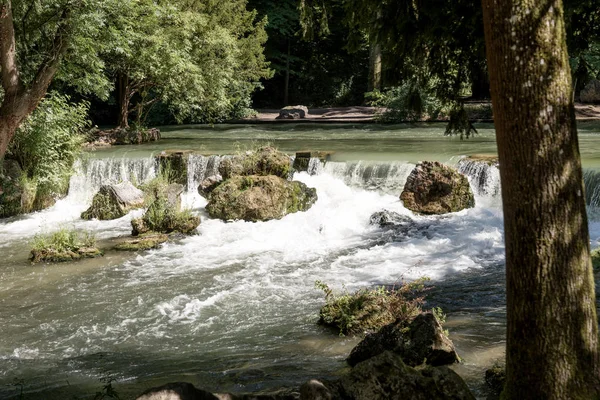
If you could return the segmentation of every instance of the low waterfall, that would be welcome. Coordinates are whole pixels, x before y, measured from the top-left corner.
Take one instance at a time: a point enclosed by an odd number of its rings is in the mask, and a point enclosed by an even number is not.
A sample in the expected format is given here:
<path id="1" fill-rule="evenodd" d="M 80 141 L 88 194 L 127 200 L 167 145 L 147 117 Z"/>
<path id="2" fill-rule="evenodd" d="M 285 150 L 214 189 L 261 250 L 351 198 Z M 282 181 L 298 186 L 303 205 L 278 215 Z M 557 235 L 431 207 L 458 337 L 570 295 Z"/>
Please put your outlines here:
<path id="1" fill-rule="evenodd" d="M 500 174 L 497 165 L 486 161 L 479 160 L 475 160 L 468 158 L 463 158 L 458 162 L 457 167 L 458 171 L 468 177 L 472 188 L 477 195 L 482 196 L 496 197 L 500 195 Z"/>
<path id="2" fill-rule="evenodd" d="M 85 202 L 89 201 L 102 185 L 111 184 L 116 184 L 125 181 L 130 181 L 136 185 L 147 182 L 156 177 L 157 171 L 157 164 L 154 157 L 149 157 L 145 158 L 120 158 L 86 159 L 78 160 L 74 166 L 76 173 L 70 178 L 69 198 L 76 202 Z"/>
<path id="3" fill-rule="evenodd" d="M 380 190 L 387 193 L 399 194 L 402 190 L 408 176 L 414 167 L 414 164 L 403 162 L 382 163 L 358 161 L 359 162 L 327 162 L 322 168 L 322 173 L 326 173 L 343 180 L 347 185 L 361 188 L 369 190 Z"/>
<path id="4" fill-rule="evenodd" d="M 210 156 L 194 155 L 190 155 L 188 159 L 187 182 L 187 188 L 188 192 L 195 192 L 202 181 L 210 176 L 219 175 L 218 168 L 222 158 L 221 156 L 214 155 Z"/>

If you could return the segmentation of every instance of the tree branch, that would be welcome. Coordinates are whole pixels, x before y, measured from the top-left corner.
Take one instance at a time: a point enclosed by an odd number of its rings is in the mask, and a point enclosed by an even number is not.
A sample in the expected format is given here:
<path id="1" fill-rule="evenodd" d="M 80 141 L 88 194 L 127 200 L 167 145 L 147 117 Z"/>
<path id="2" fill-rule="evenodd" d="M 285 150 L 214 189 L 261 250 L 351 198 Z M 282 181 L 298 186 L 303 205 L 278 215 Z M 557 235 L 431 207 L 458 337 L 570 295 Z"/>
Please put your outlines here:
<path id="1" fill-rule="evenodd" d="M 42 64 L 41 64 L 31 85 L 30 90 L 32 97 L 36 102 L 44 96 L 47 89 L 58 69 L 62 57 L 66 51 L 68 46 L 69 32 L 69 26 L 68 21 L 70 13 L 70 8 L 65 8 L 60 17 L 57 30 L 53 42 L 52 48 Z"/>
<path id="2" fill-rule="evenodd" d="M 2 84 L 5 94 L 9 96 L 18 92 L 21 88 L 21 83 L 16 56 L 16 47 L 11 0 L 3 2 L 0 6 L 0 71 Z"/>

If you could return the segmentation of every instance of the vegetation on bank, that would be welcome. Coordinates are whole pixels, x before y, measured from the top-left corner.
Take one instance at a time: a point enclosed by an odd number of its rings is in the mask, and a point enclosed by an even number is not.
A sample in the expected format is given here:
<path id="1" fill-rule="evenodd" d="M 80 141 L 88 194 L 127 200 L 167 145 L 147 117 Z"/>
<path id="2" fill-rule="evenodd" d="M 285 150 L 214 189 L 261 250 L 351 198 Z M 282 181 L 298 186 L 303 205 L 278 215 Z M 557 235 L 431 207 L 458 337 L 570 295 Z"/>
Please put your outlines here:
<path id="1" fill-rule="evenodd" d="M 336 292 L 326 284 L 320 281 L 315 281 L 315 286 L 325 292 L 325 305 L 319 310 L 319 324 L 329 326 L 338 330 L 340 335 L 358 334 L 375 331 L 384 326 L 396 321 L 409 322 L 422 312 L 422 307 L 425 302 L 424 293 L 427 289 L 425 285 L 429 278 L 421 278 L 409 283 L 403 283 L 398 287 L 389 289 L 383 286 L 372 289 L 361 289 L 353 293 L 346 291 Z M 440 310 L 436 310 L 437 315 L 443 320 L 443 317 Z"/>
<path id="2" fill-rule="evenodd" d="M 53 91 L 41 102 L 36 110 L 25 121 L 17 131 L 8 149 L 5 162 L 1 164 L 4 171 L 0 171 L 0 186 L 4 189 L 0 195 L 0 217 L 40 210 L 53 204 L 56 199 L 65 195 L 67 191 L 75 160 L 80 156 L 85 138 L 84 133 L 89 126 L 88 114 L 89 104 L 85 102 L 73 103 L 68 96 Z"/>
<path id="3" fill-rule="evenodd" d="M 48 234 L 40 234 L 36 235 L 31 243 L 32 247 L 29 260 L 33 263 L 44 262 L 61 262 L 75 260 L 82 258 L 90 258 L 102 255 L 101 251 L 96 248 L 96 239 L 94 235 L 87 231 L 77 231 L 73 229 L 63 228 Z"/>

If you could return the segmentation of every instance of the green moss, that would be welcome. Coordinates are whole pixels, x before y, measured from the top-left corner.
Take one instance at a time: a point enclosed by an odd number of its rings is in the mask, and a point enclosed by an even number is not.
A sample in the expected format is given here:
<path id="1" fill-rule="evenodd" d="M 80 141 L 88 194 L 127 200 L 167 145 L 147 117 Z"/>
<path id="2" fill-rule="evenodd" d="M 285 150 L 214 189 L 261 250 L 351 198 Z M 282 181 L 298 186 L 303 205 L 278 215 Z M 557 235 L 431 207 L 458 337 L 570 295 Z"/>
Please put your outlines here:
<path id="1" fill-rule="evenodd" d="M 168 236 L 164 234 L 149 234 L 151 235 L 146 235 L 133 239 L 128 240 L 115 246 L 115 250 L 126 251 L 140 251 L 152 249 L 160 247 L 160 245 L 168 240 Z"/>
<path id="2" fill-rule="evenodd" d="M 115 202 L 111 201 L 111 197 L 107 194 L 103 193 L 97 193 L 94 197 L 93 202 L 93 206 L 88 209 L 81 214 L 81 218 L 88 220 L 92 219 L 105 220 L 109 220 L 119 218 L 125 215 Z"/>
<path id="3" fill-rule="evenodd" d="M 352 293 L 345 291 L 341 293 L 336 293 L 320 280 L 315 283 L 316 287 L 324 291 L 326 304 L 321 308 L 319 315 L 319 323 L 324 325 L 333 327 L 339 330 L 340 335 L 363 333 L 369 331 L 374 331 L 388 324 L 398 320 L 408 322 L 422 312 L 421 308 L 425 299 L 420 295 L 425 289 L 424 284 L 429 278 L 423 278 L 411 283 L 401 285 L 400 287 L 389 290 L 384 287 L 378 287 L 374 289 L 362 289 Z"/>

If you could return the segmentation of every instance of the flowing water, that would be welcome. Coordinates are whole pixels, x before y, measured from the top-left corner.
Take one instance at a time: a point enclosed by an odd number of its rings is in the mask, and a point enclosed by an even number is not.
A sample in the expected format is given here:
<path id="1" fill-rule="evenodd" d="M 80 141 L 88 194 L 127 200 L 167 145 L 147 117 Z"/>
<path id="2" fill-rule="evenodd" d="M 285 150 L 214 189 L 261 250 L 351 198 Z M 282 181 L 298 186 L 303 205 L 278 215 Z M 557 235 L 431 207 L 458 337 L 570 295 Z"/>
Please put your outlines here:
<path id="1" fill-rule="evenodd" d="M 503 221 L 497 168 L 460 160 L 463 155 L 496 152 L 492 127 L 480 126 L 480 136 L 468 141 L 442 137 L 444 125 L 381 127 L 286 125 L 267 126 L 179 127 L 166 129 L 163 142 L 93 152 L 77 164 L 68 197 L 46 211 L 0 221 L 0 398 L 18 398 L 22 386 L 28 399 L 88 398 L 101 389 L 104 379 L 116 379 L 115 388 L 126 399 L 150 386 L 183 379 L 211 391 L 248 392 L 298 386 L 309 378 L 330 378 L 344 366 L 344 359 L 359 339 L 338 337 L 336 333 L 316 325 L 324 294 L 313 286 L 318 279 L 339 290 L 394 284 L 426 275 L 434 287 L 428 294 L 429 306 L 440 306 L 448 313 L 447 327 L 464 362 L 455 367 L 480 397 L 484 396 L 483 371 L 503 356 L 505 318 Z M 64 226 L 93 231 L 103 247 L 109 248 L 116 238 L 130 234 L 130 220 L 142 213 L 141 209 L 115 221 L 83 221 L 79 217 L 100 185 L 127 180 L 142 184 L 157 175 L 153 154 L 166 149 L 195 149 L 207 156 L 191 156 L 188 167 L 188 188 L 183 201 L 203 217 L 198 234 L 147 252 L 128 254 L 107 251 L 103 258 L 55 265 L 30 265 L 27 260 L 29 243 L 34 235 Z M 267 141 L 287 152 L 310 149 L 335 152 L 328 163 L 311 160 L 309 172 L 296 173 L 293 177 L 317 189 L 319 199 L 309 211 L 262 223 L 226 222 L 210 219 L 204 211 L 206 201 L 195 192 L 198 182 L 216 172 L 221 156 Z M 469 178 L 476 194 L 476 208 L 440 217 L 413 216 L 419 227 L 406 236 L 369 224 L 370 214 L 385 209 L 411 216 L 397 198 L 415 162 L 428 159 L 457 165 Z M 600 126 L 589 124 L 579 127 L 589 208 L 600 205 Z M 592 246 L 598 246 L 600 223 L 593 217 L 590 224 Z"/>

